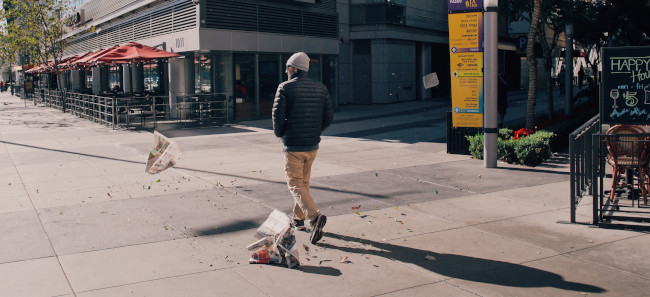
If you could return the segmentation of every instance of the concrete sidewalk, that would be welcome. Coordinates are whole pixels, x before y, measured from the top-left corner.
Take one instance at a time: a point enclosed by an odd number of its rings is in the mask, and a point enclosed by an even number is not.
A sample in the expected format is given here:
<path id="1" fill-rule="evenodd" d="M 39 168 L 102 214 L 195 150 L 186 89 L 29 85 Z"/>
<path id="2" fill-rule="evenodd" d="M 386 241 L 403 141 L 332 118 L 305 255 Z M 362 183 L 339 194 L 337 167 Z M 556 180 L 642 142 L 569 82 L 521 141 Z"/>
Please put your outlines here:
<path id="1" fill-rule="evenodd" d="M 446 154 L 446 143 L 435 141 L 443 123 L 437 123 L 440 102 L 411 102 L 374 108 L 374 114 L 348 106 L 334 116 L 336 121 L 324 137 L 312 175 L 312 192 L 322 212 L 328 216 L 325 236 L 318 245 L 309 245 L 307 233 L 298 233 L 301 265 L 300 269 L 248 264 L 249 252 L 245 250 L 257 228 L 274 208 L 289 212 L 293 204 L 284 181 L 282 147 L 268 127 L 268 121 L 247 122 L 226 127 L 164 131 L 185 151 L 177 166 L 155 176 L 143 172 L 153 135 L 146 131 L 114 130 L 47 107 L 28 105 L 16 97 L 0 93 L 0 275 L 2 296 L 511 296 L 647 296 L 650 286 L 650 234 L 632 231 L 600 229 L 581 224 L 569 224 L 569 178 L 566 157 L 559 155 L 545 164 L 534 168 L 499 163 L 499 169 L 485 169 L 482 161 L 465 156 Z M 585 204 L 578 209 L 580 222 L 591 222 L 591 205 Z"/>

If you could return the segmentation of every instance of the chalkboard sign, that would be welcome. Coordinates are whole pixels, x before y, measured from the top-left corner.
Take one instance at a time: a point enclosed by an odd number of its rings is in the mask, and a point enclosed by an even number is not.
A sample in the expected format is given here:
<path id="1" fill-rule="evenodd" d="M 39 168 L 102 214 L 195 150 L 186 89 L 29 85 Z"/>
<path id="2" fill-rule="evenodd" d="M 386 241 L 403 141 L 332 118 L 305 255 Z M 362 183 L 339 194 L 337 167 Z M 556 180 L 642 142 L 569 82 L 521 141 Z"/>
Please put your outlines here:
<path id="1" fill-rule="evenodd" d="M 605 124 L 627 124 L 646 125 L 650 124 L 650 46 L 642 47 L 611 47 L 602 49 L 602 77 L 600 105 L 601 122 Z"/>

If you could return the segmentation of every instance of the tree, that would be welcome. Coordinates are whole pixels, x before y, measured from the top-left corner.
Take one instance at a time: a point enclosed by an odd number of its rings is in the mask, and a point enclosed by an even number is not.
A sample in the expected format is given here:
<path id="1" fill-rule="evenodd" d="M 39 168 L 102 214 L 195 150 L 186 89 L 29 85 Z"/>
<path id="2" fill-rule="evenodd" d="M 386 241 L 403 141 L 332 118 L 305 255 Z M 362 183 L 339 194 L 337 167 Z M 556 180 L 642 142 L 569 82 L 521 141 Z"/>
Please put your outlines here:
<path id="1" fill-rule="evenodd" d="M 586 51 L 587 56 L 586 65 L 592 69 L 592 73 L 598 75 L 598 66 L 601 61 L 601 49 L 606 46 L 611 46 L 646 45 L 650 43 L 648 36 L 650 32 L 650 22 L 639 22 L 638 18 L 645 13 L 650 13 L 650 8 L 641 4 L 636 1 L 638 5 L 632 5 L 628 2 L 616 1 L 599 2 L 601 1 L 585 2 L 577 1 L 575 7 L 576 11 L 581 11 L 581 13 L 575 15 L 574 22 L 575 31 L 574 35 L 574 39 L 577 45 Z M 630 10 L 630 6 L 635 8 Z M 596 76 L 595 81 L 599 81 Z"/>
<path id="2" fill-rule="evenodd" d="M 534 0 L 531 22 L 531 27 L 529 32 L 526 52 L 528 65 L 529 65 L 529 85 L 526 120 L 526 128 L 530 130 L 534 130 L 534 116 L 535 112 L 536 90 L 537 81 L 536 77 L 537 71 L 537 61 L 534 50 L 535 44 L 535 38 L 537 33 L 543 0 Z"/>
<path id="3" fill-rule="evenodd" d="M 6 20 L 13 20 L 6 23 L 6 32 L 4 42 L 20 52 L 20 55 L 26 57 L 31 63 L 46 64 L 50 61 L 56 66 L 62 58 L 67 42 L 64 37 L 65 33 L 66 20 L 70 13 L 72 8 L 71 3 L 67 0 L 4 0 L 3 4 L 10 9 L 3 10 L 2 18 Z"/>

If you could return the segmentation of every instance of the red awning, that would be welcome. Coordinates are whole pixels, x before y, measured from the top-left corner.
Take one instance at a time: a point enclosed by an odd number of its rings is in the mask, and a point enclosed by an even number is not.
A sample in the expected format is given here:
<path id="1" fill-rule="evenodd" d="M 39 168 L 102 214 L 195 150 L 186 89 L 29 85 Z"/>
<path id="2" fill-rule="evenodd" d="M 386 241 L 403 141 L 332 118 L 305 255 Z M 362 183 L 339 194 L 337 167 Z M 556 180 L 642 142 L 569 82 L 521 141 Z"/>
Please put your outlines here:
<path id="1" fill-rule="evenodd" d="M 87 54 L 83 56 L 71 63 L 71 65 L 74 65 L 78 67 L 90 66 L 92 64 L 96 62 L 99 62 L 98 59 L 99 58 L 110 51 L 118 47 L 117 45 L 107 49 L 102 49 L 98 51 Z"/>
<path id="2" fill-rule="evenodd" d="M 179 57 L 179 54 L 173 53 L 137 43 L 135 42 L 130 42 L 109 51 L 97 58 L 97 61 L 102 62 L 123 62 L 140 61 Z"/>
<path id="3" fill-rule="evenodd" d="M 28 73 L 44 73 L 49 71 L 50 72 L 54 72 L 53 69 L 53 62 L 49 61 L 48 61 L 47 65 L 43 64 L 40 64 L 40 65 L 29 69 L 23 72 Z"/>

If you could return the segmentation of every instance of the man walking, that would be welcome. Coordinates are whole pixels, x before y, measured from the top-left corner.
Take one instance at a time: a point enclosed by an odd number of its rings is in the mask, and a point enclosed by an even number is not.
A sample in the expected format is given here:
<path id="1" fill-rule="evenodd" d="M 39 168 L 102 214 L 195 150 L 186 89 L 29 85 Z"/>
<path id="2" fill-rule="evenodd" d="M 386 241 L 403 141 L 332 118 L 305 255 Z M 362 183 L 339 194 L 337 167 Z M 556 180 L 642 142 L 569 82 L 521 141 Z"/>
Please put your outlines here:
<path id="1" fill-rule="evenodd" d="M 322 83 L 312 80 L 308 76 L 310 58 L 304 52 L 298 52 L 291 56 L 286 64 L 287 81 L 280 84 L 276 92 L 272 113 L 273 128 L 276 136 L 281 138 L 284 145 L 285 159 L 285 170 L 288 187 L 294 200 L 293 214 L 294 226 L 298 229 L 305 230 L 304 219 L 309 220 L 311 228 L 310 240 L 313 245 L 322 238 L 324 226 L 327 220 L 326 216 L 321 214 L 310 194 L 309 183 L 311 168 L 316 156 L 319 145 L 321 133 L 330 125 L 333 119 L 333 112 L 328 91 Z"/>

